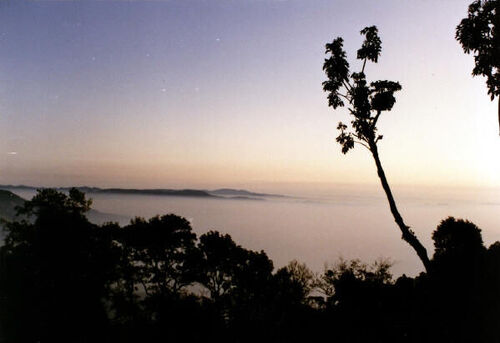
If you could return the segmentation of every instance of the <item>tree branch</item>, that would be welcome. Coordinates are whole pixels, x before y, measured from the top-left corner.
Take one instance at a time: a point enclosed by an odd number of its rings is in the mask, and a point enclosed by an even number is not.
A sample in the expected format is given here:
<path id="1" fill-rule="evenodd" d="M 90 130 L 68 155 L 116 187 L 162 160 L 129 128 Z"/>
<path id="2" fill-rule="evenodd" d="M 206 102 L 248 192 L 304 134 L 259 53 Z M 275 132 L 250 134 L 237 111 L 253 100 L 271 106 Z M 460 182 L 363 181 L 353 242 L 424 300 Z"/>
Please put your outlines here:
<path id="1" fill-rule="evenodd" d="M 382 167 L 375 142 L 370 142 L 370 151 L 371 151 L 375 161 L 378 175 L 381 181 L 382 186 L 386 194 L 390 207 L 390 209 L 395 221 L 402 233 L 402 239 L 408 243 L 415 251 L 423 264 L 428 273 L 432 267 L 425 248 L 421 243 L 416 236 L 404 222 L 398 210 L 384 171 Z"/>
<path id="2" fill-rule="evenodd" d="M 374 118 L 372 124 L 372 129 L 375 128 L 377 122 L 381 114 L 381 111 L 379 110 Z"/>
<path id="3" fill-rule="evenodd" d="M 359 144 L 363 146 L 369 150 L 370 150 L 370 147 L 366 144 L 360 141 L 356 140 L 354 140 L 354 144 L 355 143 Z"/>
<path id="4" fill-rule="evenodd" d="M 350 103 L 352 103 L 352 98 L 350 98 L 347 96 L 338 92 L 337 91 L 337 95 L 338 95 L 344 98 Z"/>
<path id="5" fill-rule="evenodd" d="M 351 133 L 352 135 L 353 136 L 358 139 L 358 140 L 363 141 L 367 144 L 369 144 L 369 142 L 365 139 L 367 138 L 362 137 L 359 135 L 355 133 Z"/>
<path id="6" fill-rule="evenodd" d="M 342 81 L 344 86 L 348 91 L 352 91 L 352 86 L 350 85 L 348 80 L 344 80 Z"/>

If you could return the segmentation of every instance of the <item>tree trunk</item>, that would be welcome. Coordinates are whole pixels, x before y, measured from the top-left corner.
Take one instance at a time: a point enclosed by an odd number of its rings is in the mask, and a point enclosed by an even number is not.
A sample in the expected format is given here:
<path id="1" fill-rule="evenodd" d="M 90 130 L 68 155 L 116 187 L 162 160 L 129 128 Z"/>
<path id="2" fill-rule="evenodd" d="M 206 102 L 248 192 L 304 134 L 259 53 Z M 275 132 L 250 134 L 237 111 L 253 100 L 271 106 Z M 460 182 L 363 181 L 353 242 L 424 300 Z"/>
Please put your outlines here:
<path id="1" fill-rule="evenodd" d="M 378 175 L 381 181 L 382 186 L 386 194 L 390 207 L 390 209 L 396 223 L 399 227 L 402 233 L 402 239 L 408 243 L 416 252 L 428 273 L 430 270 L 430 262 L 425 247 L 420 242 L 416 236 L 404 222 L 398 210 L 393 196 L 379 158 L 378 151 L 376 143 L 372 141 L 370 144 L 370 150 L 375 160 Z"/>

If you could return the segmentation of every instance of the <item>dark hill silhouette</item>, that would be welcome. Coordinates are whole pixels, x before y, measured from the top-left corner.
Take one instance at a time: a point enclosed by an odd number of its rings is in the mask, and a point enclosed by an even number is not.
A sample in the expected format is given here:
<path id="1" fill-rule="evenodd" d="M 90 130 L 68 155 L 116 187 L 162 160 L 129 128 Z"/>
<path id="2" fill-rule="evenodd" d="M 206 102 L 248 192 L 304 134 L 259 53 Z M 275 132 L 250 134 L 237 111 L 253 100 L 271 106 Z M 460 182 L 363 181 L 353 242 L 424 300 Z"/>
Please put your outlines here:
<path id="1" fill-rule="evenodd" d="M 113 194 L 136 195 L 147 195 L 170 196 L 196 197 L 207 198 L 212 198 L 242 200 L 263 200 L 264 197 L 270 197 L 281 198 L 285 195 L 260 193 L 248 191 L 249 190 L 224 188 L 213 190 L 187 189 L 137 189 L 115 188 L 102 188 L 86 186 L 74 187 L 85 194 Z M 45 187 L 38 187 L 22 185 L 0 185 L 0 189 L 11 190 L 30 190 L 34 191 L 38 189 L 42 189 Z M 57 187 L 56 190 L 64 192 L 68 192 L 72 187 Z"/>
<path id="2" fill-rule="evenodd" d="M 24 199 L 9 191 L 5 190 L 0 190 L 0 218 L 7 220 L 12 220 L 16 213 L 16 209 L 15 211 L 16 206 L 22 206 L 25 200 Z"/>
<path id="3" fill-rule="evenodd" d="M 98 193 L 105 194 L 124 194 L 147 195 L 181 196 L 202 197 L 214 197 L 206 191 L 193 189 L 183 189 L 179 190 L 171 189 L 134 189 L 112 188 L 100 188 L 96 187 L 80 186 L 81 187 L 73 187 L 81 191 L 88 194 Z M 20 186 L 10 185 L 0 185 L 0 189 L 15 189 L 32 190 L 43 189 L 46 187 L 37 187 L 21 185 Z M 69 191 L 72 187 L 59 187 L 55 190 L 65 192 Z"/>
<path id="4" fill-rule="evenodd" d="M 285 197 L 284 195 L 274 194 L 260 193 L 252 192 L 247 190 L 241 189 L 222 188 L 220 189 L 206 191 L 209 193 L 213 195 L 230 196 L 263 197 Z"/>
<path id="5" fill-rule="evenodd" d="M 201 197 L 210 197 L 213 196 L 206 192 L 201 190 L 189 189 L 176 190 L 170 189 L 129 189 L 113 188 L 108 189 L 100 189 L 94 192 L 95 193 L 121 194 L 153 195 L 176 196 Z"/>

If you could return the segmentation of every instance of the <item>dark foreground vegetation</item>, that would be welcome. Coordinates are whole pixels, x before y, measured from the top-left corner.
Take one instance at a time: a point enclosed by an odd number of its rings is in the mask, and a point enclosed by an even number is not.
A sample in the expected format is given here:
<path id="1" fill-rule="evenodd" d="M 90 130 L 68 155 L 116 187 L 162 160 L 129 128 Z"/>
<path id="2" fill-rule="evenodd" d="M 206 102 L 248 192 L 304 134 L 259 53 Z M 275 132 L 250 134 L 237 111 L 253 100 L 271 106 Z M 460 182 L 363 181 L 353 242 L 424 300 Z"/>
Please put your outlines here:
<path id="1" fill-rule="evenodd" d="M 500 243 L 484 247 L 480 229 L 470 222 L 451 218 L 443 220 L 433 234 L 435 249 L 430 271 L 413 278 L 402 276 L 393 281 L 389 263 L 382 261 L 367 265 L 357 261 L 340 261 L 320 274 L 314 274 L 304 264 L 294 261 L 276 271 L 266 253 L 248 250 L 236 244 L 229 235 L 212 231 L 197 237 L 186 219 L 171 214 L 149 219 L 137 218 L 124 228 L 112 223 L 101 225 L 90 224 L 85 215 L 91 204 L 80 191 L 73 189 L 67 194 L 45 188 L 21 207 L 16 221 L 5 223 L 5 244 L 0 249 L 0 336 L 3 342 L 323 342 L 500 342 Z"/>

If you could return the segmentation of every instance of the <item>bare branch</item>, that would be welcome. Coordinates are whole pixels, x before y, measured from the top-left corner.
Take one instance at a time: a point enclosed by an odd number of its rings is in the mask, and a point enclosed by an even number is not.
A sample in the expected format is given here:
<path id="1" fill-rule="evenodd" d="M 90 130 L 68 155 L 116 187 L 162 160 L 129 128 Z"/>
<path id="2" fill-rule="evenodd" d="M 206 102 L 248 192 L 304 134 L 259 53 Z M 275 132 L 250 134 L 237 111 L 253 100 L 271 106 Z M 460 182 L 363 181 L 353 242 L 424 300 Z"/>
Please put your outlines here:
<path id="1" fill-rule="evenodd" d="M 366 138 L 354 133 L 351 133 L 354 137 L 361 141 L 363 141 L 368 144 L 369 144 L 369 142 Z"/>
<path id="2" fill-rule="evenodd" d="M 381 114 L 381 111 L 379 110 L 373 120 L 372 125 L 372 129 L 375 128 L 377 122 Z"/>
<path id="3" fill-rule="evenodd" d="M 346 95 L 342 94 L 338 92 L 337 91 L 337 95 L 338 95 L 344 98 L 350 103 L 352 103 L 352 98 L 350 98 Z"/>
<path id="4" fill-rule="evenodd" d="M 342 81 L 344 86 L 348 91 L 352 91 L 352 87 L 349 82 L 348 80 L 344 80 Z"/>
<path id="5" fill-rule="evenodd" d="M 361 145 L 368 149 L 370 152 L 370 147 L 366 144 L 360 141 L 356 140 L 354 140 L 354 143 L 360 144 Z"/>

